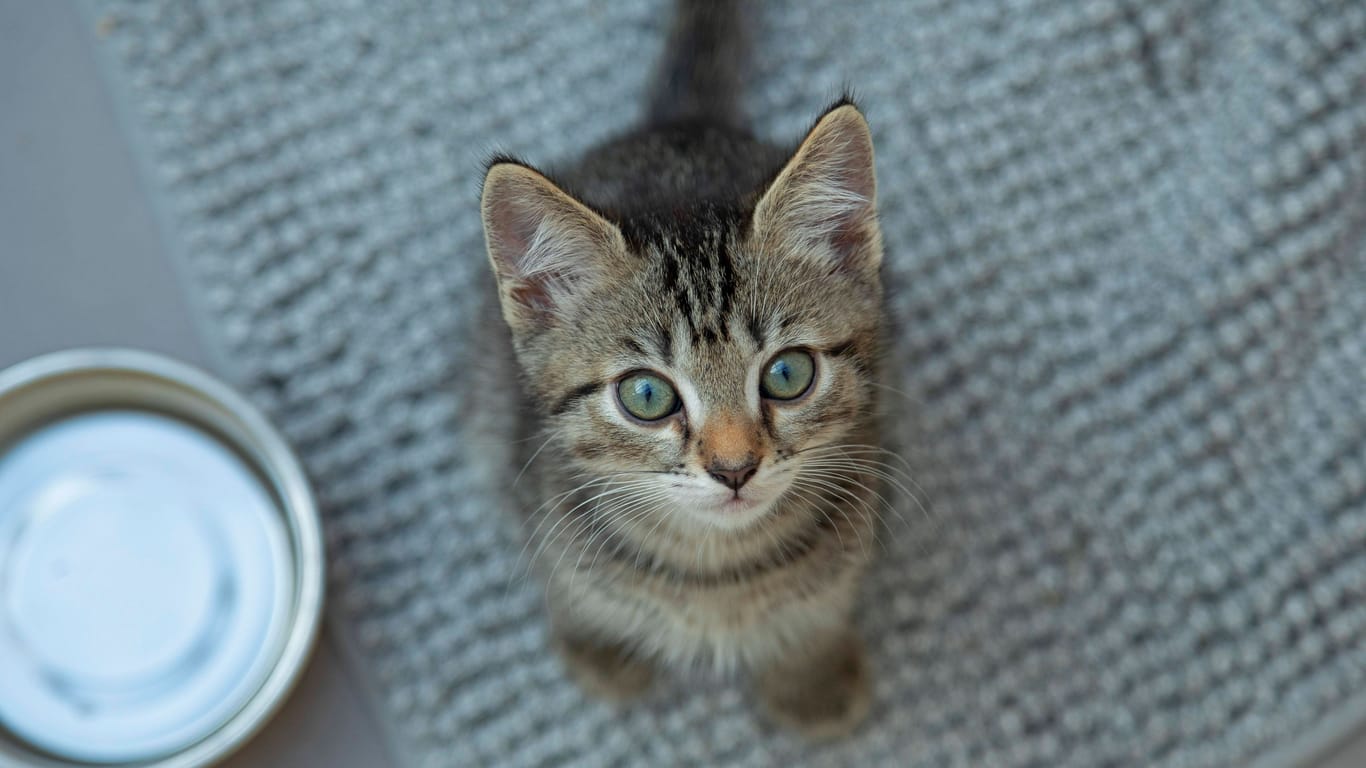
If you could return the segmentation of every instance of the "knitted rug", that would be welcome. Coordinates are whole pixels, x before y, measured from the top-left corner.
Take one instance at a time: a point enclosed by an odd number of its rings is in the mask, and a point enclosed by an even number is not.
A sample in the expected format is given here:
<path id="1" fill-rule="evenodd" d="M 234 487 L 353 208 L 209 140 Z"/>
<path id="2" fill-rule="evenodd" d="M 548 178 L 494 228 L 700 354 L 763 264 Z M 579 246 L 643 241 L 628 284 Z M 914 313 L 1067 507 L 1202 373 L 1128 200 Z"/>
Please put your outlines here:
<path id="1" fill-rule="evenodd" d="M 872 720 L 852 739 L 813 749 L 760 723 L 742 685 L 698 680 L 667 682 L 639 705 L 620 711 L 580 696 L 547 649 L 538 588 L 520 577 L 506 466 L 517 390 L 484 349 L 490 292 L 476 202 L 482 159 L 496 147 L 542 162 L 565 157 L 632 123 L 669 14 L 659 0 L 536 2 L 532 0 L 108 0 L 93 10 L 118 66 L 114 78 L 143 133 L 194 296 L 236 382 L 275 418 L 301 452 L 320 493 L 330 557 L 331 618 L 377 698 L 400 758 L 411 765 L 1228 766 L 1295 752 L 1366 694 L 1366 8 L 1354 0 L 885 0 L 764 4 L 750 108 L 761 134 L 792 141 L 845 83 L 855 86 L 875 132 L 894 332 L 885 430 L 924 490 L 919 501 L 902 497 L 858 610 L 878 679 Z"/>

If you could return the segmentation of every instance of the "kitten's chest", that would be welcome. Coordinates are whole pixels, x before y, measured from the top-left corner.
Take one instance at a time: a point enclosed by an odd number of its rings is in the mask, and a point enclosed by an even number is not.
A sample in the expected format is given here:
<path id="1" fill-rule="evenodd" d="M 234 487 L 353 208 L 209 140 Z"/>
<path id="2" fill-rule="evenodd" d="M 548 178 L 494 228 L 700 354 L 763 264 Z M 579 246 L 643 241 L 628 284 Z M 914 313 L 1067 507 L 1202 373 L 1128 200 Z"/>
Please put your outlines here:
<path id="1" fill-rule="evenodd" d="M 802 638 L 843 625 L 863 564 L 834 547 L 809 553 L 807 560 L 742 580 L 683 583 L 666 578 L 605 581 L 575 589 L 573 611 L 621 641 L 667 663 L 683 666 L 704 665 L 724 670 L 758 665 L 781 656 Z"/>

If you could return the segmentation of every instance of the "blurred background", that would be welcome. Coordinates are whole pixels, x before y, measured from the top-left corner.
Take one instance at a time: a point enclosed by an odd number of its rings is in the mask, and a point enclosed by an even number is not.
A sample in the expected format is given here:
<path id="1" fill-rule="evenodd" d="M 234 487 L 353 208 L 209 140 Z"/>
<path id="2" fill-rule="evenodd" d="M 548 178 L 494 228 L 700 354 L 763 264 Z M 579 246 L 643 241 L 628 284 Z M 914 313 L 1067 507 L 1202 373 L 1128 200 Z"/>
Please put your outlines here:
<path id="1" fill-rule="evenodd" d="M 210 370 L 213 357 L 197 331 L 146 188 L 146 180 L 136 163 L 125 117 L 117 112 L 106 88 L 98 30 L 74 3 L 64 1 L 0 0 L 0 234 L 0 369 L 46 352 L 79 346 L 129 346 L 162 353 Z M 383 737 L 359 688 L 342 663 L 326 631 L 297 692 L 260 735 L 224 764 L 232 768 L 292 768 L 297 767 L 378 768 L 393 765 Z"/>
<path id="2" fill-rule="evenodd" d="M 51 350 L 80 345 L 124 345 L 158 351 L 252 384 L 274 406 L 288 399 L 264 386 L 271 372 L 257 367 L 244 376 L 234 368 L 224 335 L 244 347 L 242 328 L 198 330 L 211 322 L 204 308 L 186 300 L 188 276 L 178 255 L 221 234 L 202 227 L 189 239 L 159 198 L 165 178 L 180 173 L 182 180 L 231 160 L 203 157 L 204 169 L 154 169 L 158 140 L 153 134 L 171 124 L 194 124 L 188 104 L 156 100 L 176 87 L 146 79 L 158 55 L 176 61 L 178 77 L 191 77 L 197 66 L 249 80 L 260 56 L 236 63 L 217 60 L 187 61 L 173 34 L 147 34 L 120 59 L 109 40 L 119 34 L 123 20 L 103 7 L 56 0 L 0 0 L 0 367 Z M 403 674 L 384 667 L 362 671 L 341 660 L 366 657 L 342 650 L 346 640 L 327 631 L 300 689 L 266 730 L 226 765 L 232 766 L 316 766 L 366 768 L 396 765 L 387 712 L 442 710 L 423 697 L 459 696 L 420 689 L 380 702 L 370 682 Z M 430 93 L 439 83 L 460 94 L 474 89 L 468 73 L 441 71 L 441 61 L 421 54 L 422 46 L 440 46 L 422 27 L 422 14 L 395 13 L 363 46 L 384 46 L 386 30 L 418 46 L 404 69 L 382 73 L 398 85 L 393 94 L 371 93 L 362 97 L 394 113 L 363 115 L 362 121 L 393 119 L 422 144 L 415 158 L 375 161 L 387 169 L 422 166 L 432 135 L 479 103 L 433 97 L 436 114 L 425 115 L 402 94 Z M 356 216 L 375 220 L 411 216 L 432 229 L 448 211 L 472 206 L 472 189 L 432 187 L 421 194 L 450 197 L 426 211 L 381 189 L 357 200 Z M 1366 732 L 1338 742 L 1347 722 L 1322 718 L 1332 739 L 1270 755 L 1321 768 L 1366 766 Z M 514 110 L 489 119 L 511 146 L 549 152 L 584 146 L 585 137 L 535 138 L 562 132 L 553 121 L 523 117 Z M 451 245 L 437 233 L 416 247 L 416 279 L 380 275 L 381 292 L 421 283 L 422 269 L 438 269 L 430 256 Z M 538 40 L 555 40 L 555 30 L 538 26 L 535 37 L 492 45 L 487 78 L 502 83 L 497 57 L 518 57 Z M 323 11 L 311 6 L 302 23 L 317 52 L 331 50 L 316 40 L 338 37 Z M 809 106 L 766 94 L 764 107 L 787 110 L 766 127 L 799 125 Z M 526 86 L 521 103 L 534 105 L 550 99 L 563 85 L 547 67 L 545 84 Z M 306 125 L 298 129 L 297 157 L 326 156 L 327 136 L 313 139 Z M 140 89 L 138 98 L 165 121 L 151 127 L 130 110 L 127 88 Z M 196 14 L 178 14 L 160 6 L 167 25 L 192 38 Z M 485 147 L 444 147 L 452 168 L 467 166 Z M 618 68 L 598 60 L 601 50 L 579 50 L 585 65 L 574 77 Z M 934 198 L 934 190 L 908 187 L 898 198 L 903 205 Z M 628 39 L 649 41 L 656 28 L 638 19 Z M 607 27 L 610 16 L 601 5 L 587 4 L 582 11 Z M 386 333 L 420 337 L 424 328 L 381 327 L 377 345 Z M 840 75 L 816 58 L 804 61 L 826 81 Z M 370 637 L 358 631 L 370 651 L 398 639 Z M 465 181 L 438 163 L 434 178 Z M 778 94 L 800 90 L 800 83 L 790 88 L 770 72 Z M 182 206 L 199 214 L 213 202 L 197 200 Z M 404 738 L 418 744 L 433 735 L 410 730 Z M 949 13 L 949 4 L 928 3 L 921 11 Z M 363 614 L 374 606 L 347 603 L 341 610 Z M 231 25 L 215 30 L 203 37 L 239 34 Z M 292 203 L 267 200 L 263 205 L 293 212 Z M 224 88 L 225 110 L 235 109 L 230 88 Z M 611 107 L 597 102 L 581 107 L 586 113 Z M 239 129 L 249 143 L 255 127 L 244 123 Z M 339 536 L 360 535 L 353 520 Z M 443 17 L 436 30 L 461 27 Z M 403 154 L 403 148 L 380 147 L 374 152 Z M 1106 14 L 1107 3 L 1092 3 L 1097 14 Z M 872 123 L 879 125 L 875 90 Z M 917 103 L 927 109 L 939 95 Z M 442 296 L 415 298 L 440 304 Z M 285 82 L 293 73 L 274 70 Z M 309 429 L 296 423 L 295 436 Z M 138 74 L 119 74 L 121 65 Z M 274 44 L 288 46 L 288 34 Z M 1179 60 L 1170 72 L 1183 71 Z"/>

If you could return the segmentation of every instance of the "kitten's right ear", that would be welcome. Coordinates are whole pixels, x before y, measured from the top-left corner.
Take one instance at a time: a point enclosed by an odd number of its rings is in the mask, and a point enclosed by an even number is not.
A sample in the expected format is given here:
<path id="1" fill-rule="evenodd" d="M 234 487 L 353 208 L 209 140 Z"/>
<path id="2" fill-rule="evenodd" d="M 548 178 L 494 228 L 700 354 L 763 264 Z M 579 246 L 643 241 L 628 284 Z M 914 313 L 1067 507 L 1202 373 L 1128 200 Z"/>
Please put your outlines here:
<path id="1" fill-rule="evenodd" d="M 589 284 L 603 277 L 608 259 L 625 252 L 625 241 L 618 228 L 560 189 L 544 175 L 519 163 L 506 161 L 493 163 L 485 177 L 480 204 L 488 255 L 498 283 L 503 315 L 515 334 L 547 327 L 570 311 Z"/>

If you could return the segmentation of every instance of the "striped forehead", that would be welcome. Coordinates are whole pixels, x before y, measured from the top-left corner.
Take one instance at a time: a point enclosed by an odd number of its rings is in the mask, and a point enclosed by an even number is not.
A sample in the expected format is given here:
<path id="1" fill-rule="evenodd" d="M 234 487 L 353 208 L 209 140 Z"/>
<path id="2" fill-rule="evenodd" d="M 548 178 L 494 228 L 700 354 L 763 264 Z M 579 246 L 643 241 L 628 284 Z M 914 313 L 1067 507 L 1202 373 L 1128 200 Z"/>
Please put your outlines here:
<path id="1" fill-rule="evenodd" d="M 633 250 L 647 260 L 656 279 L 660 294 L 683 321 L 691 344 L 728 340 L 740 275 L 736 268 L 736 250 L 744 235 L 744 227 L 747 217 L 741 210 L 702 206 L 696 210 L 675 213 L 665 221 L 651 219 L 633 221 L 622 229 Z"/>

